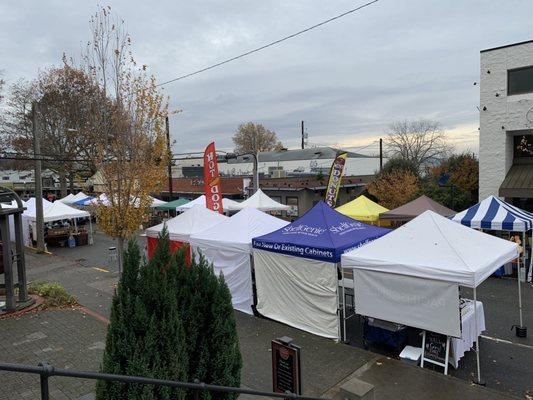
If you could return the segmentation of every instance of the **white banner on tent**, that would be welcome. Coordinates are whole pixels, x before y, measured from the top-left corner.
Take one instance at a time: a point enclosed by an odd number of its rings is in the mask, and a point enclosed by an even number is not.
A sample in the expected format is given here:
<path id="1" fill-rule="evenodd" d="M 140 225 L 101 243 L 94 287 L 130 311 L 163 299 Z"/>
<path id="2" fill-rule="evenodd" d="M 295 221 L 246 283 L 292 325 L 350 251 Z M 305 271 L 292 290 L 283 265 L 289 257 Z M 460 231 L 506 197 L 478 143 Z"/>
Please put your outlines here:
<path id="1" fill-rule="evenodd" d="M 339 339 L 339 318 L 337 314 L 337 287 L 338 283 L 337 272 L 335 264 L 316 260 L 308 259 L 254 249 L 253 251 L 258 302 L 257 309 L 264 316 L 317 335 L 333 339 Z"/>
<path id="2" fill-rule="evenodd" d="M 461 328 L 458 284 L 396 274 L 391 274 L 366 270 L 354 269 L 355 287 L 355 307 L 358 314 L 398 323 L 455 337 L 461 337 Z"/>

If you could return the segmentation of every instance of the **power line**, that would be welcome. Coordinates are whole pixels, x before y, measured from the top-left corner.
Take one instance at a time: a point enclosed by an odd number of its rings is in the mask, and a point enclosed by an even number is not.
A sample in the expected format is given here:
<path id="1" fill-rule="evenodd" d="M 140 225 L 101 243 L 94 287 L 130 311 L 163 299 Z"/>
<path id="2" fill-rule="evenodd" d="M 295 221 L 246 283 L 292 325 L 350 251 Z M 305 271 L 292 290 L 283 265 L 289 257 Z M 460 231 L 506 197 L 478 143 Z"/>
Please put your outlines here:
<path id="1" fill-rule="evenodd" d="M 380 0 L 373 0 L 343 13 L 292 34 L 262 46 L 236 56 L 217 63 L 201 69 L 164 82 L 155 86 L 163 86 L 170 83 L 190 77 L 239 59 L 273 46 L 287 40 L 295 37 L 333 21 L 360 10 L 373 4 Z"/>

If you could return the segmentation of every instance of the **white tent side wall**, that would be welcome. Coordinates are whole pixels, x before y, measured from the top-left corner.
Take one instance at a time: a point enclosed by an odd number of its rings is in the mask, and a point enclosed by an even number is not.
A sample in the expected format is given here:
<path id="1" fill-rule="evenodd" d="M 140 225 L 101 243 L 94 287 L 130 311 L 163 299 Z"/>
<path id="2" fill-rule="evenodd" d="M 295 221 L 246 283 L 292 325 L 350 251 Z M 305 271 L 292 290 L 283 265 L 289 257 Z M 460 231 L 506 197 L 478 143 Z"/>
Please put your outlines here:
<path id="1" fill-rule="evenodd" d="M 257 308 L 258 312 L 267 317 L 320 336 L 333 339 L 339 339 L 339 319 L 337 314 L 338 304 L 337 292 L 338 278 L 335 264 L 322 261 L 308 259 L 259 250 L 255 249 L 253 255 L 258 303 Z"/>
<path id="2" fill-rule="evenodd" d="M 209 262 L 213 264 L 214 272 L 218 276 L 222 273 L 231 293 L 233 308 L 251 315 L 253 314 L 252 308 L 253 300 L 250 254 L 248 251 L 240 251 L 236 249 L 229 249 L 224 246 L 214 245 L 212 246 L 205 243 L 199 243 L 193 246 L 193 254 L 201 253 Z"/>
<path id="3" fill-rule="evenodd" d="M 398 323 L 455 337 L 461 337 L 461 328 L 459 298 L 459 289 L 457 283 L 446 282 L 395 274 L 358 269 L 354 269 L 355 292 L 355 307 L 358 314 Z"/>

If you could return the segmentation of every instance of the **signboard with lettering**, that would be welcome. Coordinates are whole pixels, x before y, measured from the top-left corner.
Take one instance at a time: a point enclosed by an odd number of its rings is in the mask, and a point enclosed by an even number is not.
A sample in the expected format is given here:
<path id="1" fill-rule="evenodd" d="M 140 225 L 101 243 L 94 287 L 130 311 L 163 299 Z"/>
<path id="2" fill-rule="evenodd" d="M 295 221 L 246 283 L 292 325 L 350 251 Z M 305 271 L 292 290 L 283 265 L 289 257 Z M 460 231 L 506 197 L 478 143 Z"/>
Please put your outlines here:
<path id="1" fill-rule="evenodd" d="M 449 343 L 450 341 L 449 336 L 429 331 L 423 331 L 422 350 L 421 367 L 424 367 L 424 362 L 428 362 L 440 366 L 444 368 L 444 374 L 447 375 L 449 356 Z"/>
<path id="2" fill-rule="evenodd" d="M 301 394 L 301 382 L 300 359 L 300 348 L 292 343 L 292 339 L 285 337 L 271 341 L 272 357 L 272 368 L 273 390 L 276 393 L 284 393 L 288 392 L 296 394 Z"/>

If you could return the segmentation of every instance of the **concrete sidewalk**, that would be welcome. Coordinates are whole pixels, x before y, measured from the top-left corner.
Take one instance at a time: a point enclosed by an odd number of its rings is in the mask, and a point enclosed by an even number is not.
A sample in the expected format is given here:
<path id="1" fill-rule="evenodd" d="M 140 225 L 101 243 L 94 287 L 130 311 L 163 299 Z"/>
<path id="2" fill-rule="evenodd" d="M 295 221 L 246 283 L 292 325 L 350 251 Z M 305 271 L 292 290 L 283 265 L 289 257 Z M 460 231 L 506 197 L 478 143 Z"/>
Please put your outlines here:
<path id="1" fill-rule="evenodd" d="M 470 385 L 464 381 L 381 357 L 369 352 L 304 333 L 277 323 L 236 312 L 241 350 L 243 356 L 242 387 L 271 391 L 271 364 L 270 339 L 285 335 L 291 336 L 302 349 L 302 369 L 303 389 L 305 394 L 332 397 L 338 384 L 352 377 L 359 378 L 376 386 L 376 399 L 453 399 L 458 398 L 498 400 L 511 398 L 503 394 L 492 390 Z M 68 309 L 29 313 L 19 318 L 1 321 L 0 348 L 2 361 L 32 365 L 45 361 L 59 368 L 95 371 L 99 369 L 105 342 L 106 324 L 78 309 Z M 32 375 L 4 372 L 0 372 L 0 400 L 16 398 L 27 399 L 38 398 L 39 390 L 38 378 Z M 89 400 L 94 396 L 94 381 L 65 378 L 51 378 L 51 399 Z"/>

